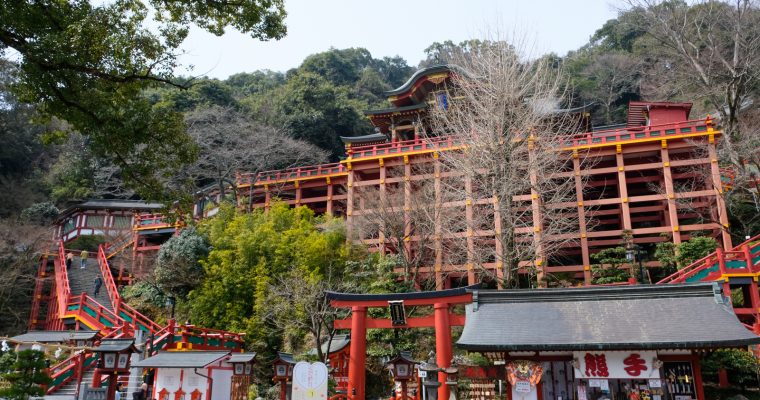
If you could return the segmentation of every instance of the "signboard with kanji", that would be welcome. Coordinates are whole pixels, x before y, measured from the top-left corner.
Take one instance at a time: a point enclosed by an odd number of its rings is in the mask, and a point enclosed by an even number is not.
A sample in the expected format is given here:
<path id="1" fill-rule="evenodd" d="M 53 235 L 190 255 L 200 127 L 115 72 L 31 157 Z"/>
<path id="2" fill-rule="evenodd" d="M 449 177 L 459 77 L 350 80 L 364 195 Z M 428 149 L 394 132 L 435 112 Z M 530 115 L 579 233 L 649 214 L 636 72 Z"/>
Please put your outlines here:
<path id="1" fill-rule="evenodd" d="M 652 351 L 613 351 L 609 352 L 601 351 L 573 352 L 575 363 L 575 374 L 576 378 L 596 379 L 660 379 L 660 374 L 657 359 L 656 352 Z"/>

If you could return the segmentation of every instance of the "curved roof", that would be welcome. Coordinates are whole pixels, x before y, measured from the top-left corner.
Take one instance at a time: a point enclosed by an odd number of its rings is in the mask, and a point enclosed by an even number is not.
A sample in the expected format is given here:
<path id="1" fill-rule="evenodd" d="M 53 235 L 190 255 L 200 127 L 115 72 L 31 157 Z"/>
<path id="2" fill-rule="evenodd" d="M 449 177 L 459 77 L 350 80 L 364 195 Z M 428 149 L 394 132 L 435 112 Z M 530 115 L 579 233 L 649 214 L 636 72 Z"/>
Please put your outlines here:
<path id="1" fill-rule="evenodd" d="M 416 81 L 425 76 L 431 74 L 439 72 L 448 72 L 453 69 L 447 65 L 436 65 L 418 70 L 402 85 L 395 89 L 384 92 L 388 96 L 398 95 L 407 91 L 414 85 Z"/>
<path id="2" fill-rule="evenodd" d="M 353 144 L 358 143 L 371 143 L 384 142 L 388 140 L 387 136 L 381 133 L 374 133 L 369 135 L 357 136 L 340 136 L 340 139 L 345 143 L 349 143 Z"/>

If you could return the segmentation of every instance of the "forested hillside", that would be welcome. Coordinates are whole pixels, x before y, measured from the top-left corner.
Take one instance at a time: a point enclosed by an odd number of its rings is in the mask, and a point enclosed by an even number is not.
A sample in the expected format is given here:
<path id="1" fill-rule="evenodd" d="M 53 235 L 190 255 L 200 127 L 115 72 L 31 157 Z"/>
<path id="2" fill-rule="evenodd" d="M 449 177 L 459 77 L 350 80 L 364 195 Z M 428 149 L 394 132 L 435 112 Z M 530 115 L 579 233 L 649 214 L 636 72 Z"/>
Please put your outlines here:
<path id="1" fill-rule="evenodd" d="M 297 67 L 287 71 L 242 71 L 223 80 L 172 76 L 170 71 L 140 81 L 106 74 L 94 83 L 74 73 L 77 99 L 46 92 L 49 76 L 39 71 L 32 50 L 23 64 L 0 58 L 0 219 L 0 243 L 3 277 L 0 287 L 0 329 L 11 333 L 25 327 L 34 270 L 34 248 L 43 249 L 50 236 L 45 227 L 65 205 L 90 198 L 140 198 L 164 201 L 185 200 L 195 191 L 215 185 L 224 193 L 238 170 L 252 172 L 335 161 L 344 153 L 339 136 L 365 135 L 373 131 L 363 111 L 388 106 L 384 92 L 402 85 L 417 68 L 445 62 L 453 54 L 467 53 L 489 43 L 477 40 L 455 43 L 442 38 L 425 49 L 425 60 L 405 60 L 399 57 L 376 58 L 364 48 L 331 49 L 309 56 Z M 657 5 L 634 7 L 600 27 L 583 47 L 564 55 L 544 55 L 566 74 L 568 106 L 594 104 L 593 123 L 597 127 L 624 122 L 629 100 L 694 101 L 693 117 L 719 116 L 729 139 L 723 161 L 737 167 L 738 178 L 757 172 L 758 124 L 756 100 L 760 92 L 760 10 L 750 4 L 746 9 L 715 1 L 691 6 L 677 0 Z M 317 248 L 324 245 L 340 257 L 345 273 L 371 279 L 358 279 L 354 286 L 369 291 L 410 289 L 387 276 L 387 266 L 375 259 L 362 263 L 344 244 L 343 233 L 331 223 L 299 210 L 293 215 L 279 208 L 273 216 L 227 214 L 198 229 L 206 242 L 198 252 L 206 279 L 175 288 L 177 297 L 193 299 L 180 304 L 181 314 L 213 327 L 247 330 L 259 346 L 284 338 L 294 347 L 313 326 L 279 326 L 283 314 L 267 315 L 260 310 L 263 302 L 276 304 L 267 284 L 292 275 L 288 268 L 310 264 L 297 278 L 307 278 L 301 289 L 334 273 Z M 758 202 L 755 191 L 739 184 L 727 198 L 736 237 L 758 233 Z M 299 246 L 315 260 L 277 259 L 285 250 L 260 249 L 260 238 L 270 238 L 274 246 Z M 234 251 L 277 258 L 276 269 L 261 272 L 262 266 Z M 254 32 L 261 36 L 282 37 L 285 28 L 275 23 Z M 148 59 L 166 49 L 151 45 L 137 50 Z M 145 300 L 154 286 L 134 287 L 136 301 Z M 155 292 L 142 308 L 146 312 L 164 300 Z M 135 60 L 127 56 L 111 62 L 117 71 Z M 97 57 L 114 49 L 100 49 L 92 42 L 93 52 L 82 57 Z M 236 292 L 224 293 L 223 285 L 234 285 Z M 17 47 L 7 39 L 0 50 Z M 114 83 L 121 79 L 132 86 L 125 88 Z M 160 43 L 171 47 L 173 36 Z M 67 50 L 39 48 L 34 51 Z"/>

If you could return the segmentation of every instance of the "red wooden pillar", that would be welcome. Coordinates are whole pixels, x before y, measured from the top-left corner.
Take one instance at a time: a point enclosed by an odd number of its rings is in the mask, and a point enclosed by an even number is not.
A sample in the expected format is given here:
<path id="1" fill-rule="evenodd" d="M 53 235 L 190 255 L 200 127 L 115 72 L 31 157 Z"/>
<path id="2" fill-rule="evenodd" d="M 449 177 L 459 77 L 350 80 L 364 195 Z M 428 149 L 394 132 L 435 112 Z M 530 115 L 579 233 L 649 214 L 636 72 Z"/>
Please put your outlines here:
<path id="1" fill-rule="evenodd" d="M 352 306 L 351 331 L 348 379 L 348 398 L 354 400 L 364 400 L 365 396 L 365 376 L 366 354 L 366 318 L 367 308 L 362 306 Z"/>
<path id="2" fill-rule="evenodd" d="M 287 398 L 287 379 L 282 379 L 280 382 L 280 400 L 286 400 Z"/>
<path id="3" fill-rule="evenodd" d="M 692 370 L 694 374 L 694 383 L 697 400 L 705 400 L 702 376 L 701 371 L 700 359 L 698 355 L 694 355 L 691 360 L 692 366 Z"/>
<path id="4" fill-rule="evenodd" d="M 440 368 L 449 368 L 452 357 L 452 346 L 451 331 L 449 317 L 449 304 L 445 303 L 436 303 L 434 306 L 434 314 L 436 338 L 436 362 Z M 446 383 L 446 374 L 440 371 L 438 375 L 438 380 L 441 384 L 438 389 L 438 399 L 443 400 L 448 400 L 450 389 Z"/>

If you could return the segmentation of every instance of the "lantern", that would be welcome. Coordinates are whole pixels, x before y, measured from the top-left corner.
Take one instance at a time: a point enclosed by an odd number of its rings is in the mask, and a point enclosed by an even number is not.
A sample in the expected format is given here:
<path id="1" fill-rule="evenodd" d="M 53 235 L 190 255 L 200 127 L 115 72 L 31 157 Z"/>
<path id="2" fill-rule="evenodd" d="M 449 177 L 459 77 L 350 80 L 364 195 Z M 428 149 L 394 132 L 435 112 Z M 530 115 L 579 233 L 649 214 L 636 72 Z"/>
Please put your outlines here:
<path id="1" fill-rule="evenodd" d="M 252 368 L 256 354 L 257 353 L 233 353 L 227 361 L 228 363 L 232 364 L 233 368 L 233 372 L 235 376 L 246 375 L 252 375 Z"/>
<path id="2" fill-rule="evenodd" d="M 401 352 L 399 355 L 385 364 L 389 368 L 392 375 L 393 375 L 394 381 L 399 382 L 401 387 L 401 400 L 407 400 L 407 382 L 414 377 L 414 368 L 419 362 L 412 359 L 409 352 Z"/>
<path id="3" fill-rule="evenodd" d="M 107 400 L 114 400 L 117 382 L 117 374 L 120 372 L 129 373 L 129 363 L 132 353 L 141 353 L 134 345 L 134 339 L 106 339 L 101 341 L 99 345 L 92 350 L 99 355 L 98 366 L 95 371 L 94 382 L 100 382 L 100 376 L 104 374 L 109 376 L 109 385 L 107 389 Z"/>
<path id="4" fill-rule="evenodd" d="M 280 400 L 286 400 L 288 397 L 288 382 L 292 379 L 293 369 L 295 362 L 291 353 L 278 352 L 278 358 L 274 360 L 273 364 L 274 372 L 274 376 L 273 380 L 276 382 L 280 382 Z"/>

